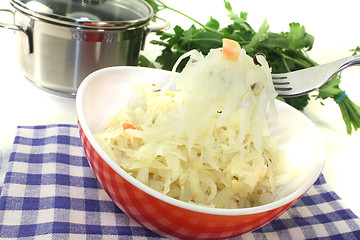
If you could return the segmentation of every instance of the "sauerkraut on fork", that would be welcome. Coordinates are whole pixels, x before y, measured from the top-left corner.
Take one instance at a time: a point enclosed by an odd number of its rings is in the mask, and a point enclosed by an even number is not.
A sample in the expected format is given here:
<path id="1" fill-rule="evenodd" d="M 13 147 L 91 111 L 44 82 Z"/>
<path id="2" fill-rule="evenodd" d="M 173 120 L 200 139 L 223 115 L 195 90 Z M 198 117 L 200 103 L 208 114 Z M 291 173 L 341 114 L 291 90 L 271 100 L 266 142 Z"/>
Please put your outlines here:
<path id="1" fill-rule="evenodd" d="M 180 61 L 189 57 L 189 61 L 179 77 L 170 79 L 168 84 L 159 89 L 151 83 L 138 83 L 133 86 L 128 106 L 120 110 L 116 116 L 111 118 L 95 137 L 99 144 L 112 159 L 127 172 L 144 184 L 162 193 L 179 200 L 200 205 L 218 208 L 243 208 L 262 205 L 274 201 L 279 197 L 276 189 L 292 180 L 299 173 L 288 160 L 285 151 L 279 149 L 276 139 L 271 138 L 267 125 L 267 118 L 277 118 L 275 103 L 276 93 L 272 84 L 271 71 L 263 55 L 255 56 L 255 61 L 235 42 L 224 38 L 223 48 L 213 49 L 205 56 L 194 50 L 183 55 L 174 66 L 173 74 Z M 176 89 L 172 91 L 169 87 L 172 81 L 176 81 Z"/>

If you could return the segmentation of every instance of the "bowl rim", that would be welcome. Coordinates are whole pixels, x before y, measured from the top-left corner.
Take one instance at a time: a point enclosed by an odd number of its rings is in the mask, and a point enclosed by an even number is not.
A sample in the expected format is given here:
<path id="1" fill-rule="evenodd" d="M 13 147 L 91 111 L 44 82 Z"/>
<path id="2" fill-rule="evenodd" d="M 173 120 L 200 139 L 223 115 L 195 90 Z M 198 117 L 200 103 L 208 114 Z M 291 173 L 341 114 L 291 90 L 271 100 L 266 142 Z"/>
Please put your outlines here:
<path id="1" fill-rule="evenodd" d="M 90 74 L 83 80 L 78 89 L 76 96 L 76 109 L 78 121 L 84 133 L 91 145 L 100 156 L 114 171 L 131 184 L 141 190 L 153 197 L 174 206 L 188 210 L 201 213 L 215 215 L 224 215 L 228 216 L 247 215 L 255 214 L 270 211 L 284 206 L 299 199 L 311 188 L 320 175 L 324 166 L 325 160 L 325 146 L 318 128 L 304 115 L 299 112 L 295 109 L 304 120 L 308 122 L 321 140 L 319 143 L 321 147 L 319 150 L 320 156 L 320 164 L 317 170 L 308 181 L 295 191 L 284 197 L 275 201 L 264 205 L 246 208 L 230 209 L 207 207 L 186 202 L 170 197 L 151 188 L 142 183 L 129 174 L 112 160 L 99 145 L 91 132 L 89 127 L 86 123 L 85 117 L 82 106 L 83 106 L 83 98 L 89 85 L 101 75 L 105 73 L 112 72 L 119 74 L 119 71 L 128 70 L 157 72 L 158 71 L 172 72 L 166 70 L 131 66 L 115 66 L 113 67 L 107 67 L 96 71 Z M 288 105 L 278 100 L 277 101 L 281 104 Z"/>

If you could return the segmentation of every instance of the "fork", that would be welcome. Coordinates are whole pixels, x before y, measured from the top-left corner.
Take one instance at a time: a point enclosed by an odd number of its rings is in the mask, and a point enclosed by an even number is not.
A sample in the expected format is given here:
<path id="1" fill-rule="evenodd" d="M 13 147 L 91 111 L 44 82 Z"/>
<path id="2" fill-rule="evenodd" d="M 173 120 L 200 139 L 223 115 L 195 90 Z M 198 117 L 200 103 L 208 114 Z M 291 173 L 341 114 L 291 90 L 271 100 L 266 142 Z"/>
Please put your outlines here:
<path id="1" fill-rule="evenodd" d="M 341 59 L 325 64 L 319 65 L 312 67 L 291 72 L 285 73 L 276 74 L 272 74 L 272 78 L 275 89 L 278 93 L 278 97 L 286 98 L 287 97 L 293 97 L 307 94 L 308 93 L 319 88 L 326 83 L 337 74 L 341 71 L 348 67 L 356 65 L 360 65 L 360 55 L 353 56 Z"/>

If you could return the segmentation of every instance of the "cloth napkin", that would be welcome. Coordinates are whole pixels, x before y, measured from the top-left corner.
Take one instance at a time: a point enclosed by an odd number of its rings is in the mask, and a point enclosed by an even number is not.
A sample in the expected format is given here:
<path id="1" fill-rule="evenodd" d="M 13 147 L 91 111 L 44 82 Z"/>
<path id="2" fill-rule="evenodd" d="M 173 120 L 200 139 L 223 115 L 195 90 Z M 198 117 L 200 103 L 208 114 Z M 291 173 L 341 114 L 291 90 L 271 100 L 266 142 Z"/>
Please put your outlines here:
<path id="1" fill-rule="evenodd" d="M 165 238 L 141 226 L 121 211 L 110 199 L 98 183 L 84 155 L 80 140 L 77 125 L 60 125 L 20 126 L 17 131 L 9 161 L 9 168 L 6 174 L 0 197 L 0 239 L 7 239 L 140 239 L 165 239 Z M 233 239 L 360 239 L 360 220 L 352 211 L 345 207 L 341 199 L 327 185 L 322 174 L 313 187 L 290 209 L 272 222 L 255 231 Z"/>

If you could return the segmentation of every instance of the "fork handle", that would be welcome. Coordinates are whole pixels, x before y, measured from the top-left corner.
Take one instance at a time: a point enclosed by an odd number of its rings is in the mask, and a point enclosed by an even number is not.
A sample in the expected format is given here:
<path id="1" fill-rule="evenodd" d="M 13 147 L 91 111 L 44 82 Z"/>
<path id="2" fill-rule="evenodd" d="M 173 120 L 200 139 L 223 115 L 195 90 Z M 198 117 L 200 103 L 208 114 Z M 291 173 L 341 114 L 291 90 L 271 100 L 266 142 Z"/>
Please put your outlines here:
<path id="1" fill-rule="evenodd" d="M 354 55 L 356 56 L 352 56 L 341 60 L 344 61 L 345 59 L 345 62 L 340 66 L 338 71 L 333 75 L 335 75 L 346 68 L 351 66 L 360 65 L 360 55 Z M 340 59 L 339 61 L 341 61 Z"/>
<path id="2" fill-rule="evenodd" d="M 344 58 L 324 65 L 333 65 L 333 67 L 337 66 L 337 69 L 328 79 L 325 83 L 331 79 L 340 72 L 349 67 L 353 66 L 360 65 L 360 53 L 359 55 L 355 55 L 350 57 Z"/>

